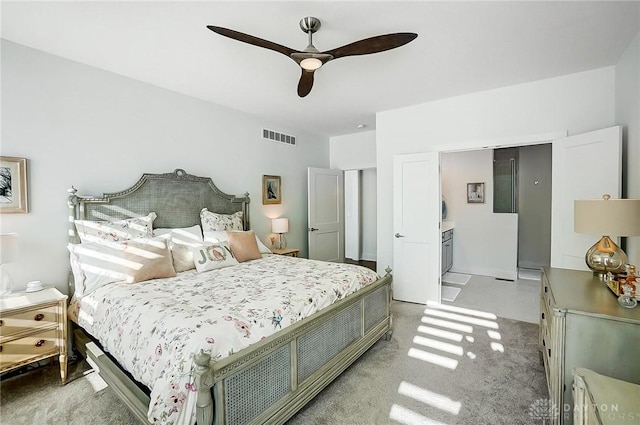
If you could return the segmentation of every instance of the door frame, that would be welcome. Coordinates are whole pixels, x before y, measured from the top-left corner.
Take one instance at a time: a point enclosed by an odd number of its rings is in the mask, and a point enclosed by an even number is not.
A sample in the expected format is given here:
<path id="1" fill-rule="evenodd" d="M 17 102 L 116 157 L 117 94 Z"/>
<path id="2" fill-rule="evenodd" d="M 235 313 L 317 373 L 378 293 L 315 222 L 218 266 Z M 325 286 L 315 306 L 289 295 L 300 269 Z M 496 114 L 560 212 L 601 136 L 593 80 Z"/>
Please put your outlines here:
<path id="1" fill-rule="evenodd" d="M 438 152 L 439 154 L 481 150 L 523 146 L 551 143 L 556 140 L 566 138 L 569 132 L 565 130 L 555 132 L 543 133 L 514 137 L 499 139 L 483 139 L 467 141 L 457 143 L 437 145 L 432 148 L 429 152 Z M 440 171 L 439 176 L 440 194 L 442 191 L 442 176 Z M 439 226 L 442 228 L 442 218 L 440 218 Z M 442 285 L 439 285 L 440 297 L 441 295 Z M 439 202 L 439 200 L 434 201 Z"/>

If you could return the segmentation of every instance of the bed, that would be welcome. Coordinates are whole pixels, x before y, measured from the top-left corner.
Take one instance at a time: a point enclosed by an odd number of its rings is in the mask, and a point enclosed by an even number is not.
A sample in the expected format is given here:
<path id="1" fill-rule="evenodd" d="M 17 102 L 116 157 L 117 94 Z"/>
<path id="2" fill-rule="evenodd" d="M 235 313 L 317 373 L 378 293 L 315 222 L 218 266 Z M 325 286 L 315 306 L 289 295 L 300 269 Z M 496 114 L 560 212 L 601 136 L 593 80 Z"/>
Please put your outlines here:
<path id="1" fill-rule="evenodd" d="M 134 284 L 110 283 L 84 294 L 76 284 L 77 276 L 70 272 L 69 295 L 74 298 L 72 333 L 73 347 L 87 359 L 141 422 L 186 423 L 229 425 L 272 423 L 283 424 L 383 336 L 390 340 L 392 320 L 390 309 L 392 291 L 390 269 L 383 278 L 360 267 L 266 254 L 262 258 L 199 274 L 192 270 Z M 80 243 L 80 223 L 123 220 L 153 215 L 153 229 L 184 229 L 200 224 L 202 209 L 226 216 L 241 216 L 241 230 L 249 230 L 249 195 L 233 196 L 221 192 L 210 178 L 194 176 L 179 169 L 166 174 L 145 174 L 129 189 L 96 197 L 79 195 L 74 187 L 69 190 L 69 244 L 73 263 L 74 250 L 90 244 Z M 200 335 L 203 323 L 214 321 L 202 315 L 203 310 L 229 309 L 236 314 L 247 297 L 233 300 L 234 286 L 227 288 L 221 282 L 224 275 L 237 288 L 255 288 L 247 282 L 273 280 L 272 287 L 289 291 L 284 314 L 270 304 L 272 296 L 267 290 L 256 290 L 270 314 L 256 313 L 255 320 L 244 323 L 226 312 L 217 311 L 224 334 L 230 334 L 234 326 L 244 344 L 240 349 L 209 350 L 199 342 L 186 341 L 180 359 L 168 361 L 170 365 L 179 364 L 186 375 L 187 400 L 179 399 L 181 411 L 165 415 L 166 405 L 157 407 L 158 390 L 142 383 L 136 376 L 138 364 L 149 368 L 147 359 L 134 355 L 132 360 L 119 358 L 119 352 L 149 349 L 156 343 L 148 338 L 151 333 L 161 333 L 155 323 L 150 331 L 145 331 L 146 322 L 138 317 L 154 316 L 159 311 L 168 314 L 185 314 L 179 321 L 184 327 L 182 334 Z M 118 347 L 118 337 L 107 337 L 98 326 L 98 311 L 126 317 L 125 310 L 137 315 L 136 336 L 124 335 L 125 347 Z M 304 274 L 310 280 L 294 290 L 282 289 L 280 273 L 293 281 Z M 223 302 L 215 303 L 210 296 L 213 289 L 201 282 L 204 275 L 215 281 L 215 294 L 228 293 Z M 329 286 L 316 295 L 308 295 L 303 291 L 321 281 Z M 155 306 L 142 313 L 133 313 L 135 308 L 145 306 L 157 299 L 163 299 L 162 309 Z M 168 382 L 179 374 L 153 382 L 173 385 L 176 389 L 186 381 Z M 199 299 L 182 302 L 182 294 L 189 292 Z M 96 311 L 96 317 L 86 317 L 87 304 Z M 256 309 L 251 307 L 242 317 L 255 313 Z M 299 302 L 307 301 L 304 307 L 294 307 Z M 170 322 L 158 316 L 160 323 Z M 124 317 L 121 321 L 135 320 Z"/>

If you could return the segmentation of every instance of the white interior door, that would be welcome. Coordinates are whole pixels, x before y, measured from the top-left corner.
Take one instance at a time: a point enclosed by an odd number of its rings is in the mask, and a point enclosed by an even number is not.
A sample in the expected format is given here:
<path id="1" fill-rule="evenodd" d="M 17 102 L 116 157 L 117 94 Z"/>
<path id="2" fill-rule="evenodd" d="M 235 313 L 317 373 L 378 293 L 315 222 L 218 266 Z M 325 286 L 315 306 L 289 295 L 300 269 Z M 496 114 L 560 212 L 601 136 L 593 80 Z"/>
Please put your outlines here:
<path id="1" fill-rule="evenodd" d="M 314 259 L 328 261 L 344 262 L 344 194 L 343 171 L 308 167 L 308 223 L 309 258 Z"/>
<path id="2" fill-rule="evenodd" d="M 601 198 L 603 194 L 609 194 L 614 198 L 621 197 L 621 127 L 613 127 L 555 140 L 552 144 L 552 174 L 551 267 L 581 270 L 588 270 L 584 258 L 585 252 L 603 235 L 588 235 L 576 233 L 574 229 L 574 200 L 578 199 Z"/>
<path id="3" fill-rule="evenodd" d="M 399 300 L 424 304 L 428 301 L 440 302 L 441 254 L 440 220 L 441 216 L 441 204 L 432 200 L 440 200 L 440 183 L 439 152 L 394 156 L 394 178 L 393 182 L 394 228 L 393 265 L 394 298 Z"/>

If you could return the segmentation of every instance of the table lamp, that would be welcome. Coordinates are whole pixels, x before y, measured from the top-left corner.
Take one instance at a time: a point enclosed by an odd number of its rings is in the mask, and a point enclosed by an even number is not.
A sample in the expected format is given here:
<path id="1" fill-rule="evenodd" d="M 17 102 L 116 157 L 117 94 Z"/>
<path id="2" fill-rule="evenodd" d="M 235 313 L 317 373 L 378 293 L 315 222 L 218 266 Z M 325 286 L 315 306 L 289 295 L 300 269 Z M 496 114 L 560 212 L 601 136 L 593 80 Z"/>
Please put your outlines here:
<path id="1" fill-rule="evenodd" d="M 286 240 L 283 235 L 283 234 L 288 232 L 289 223 L 287 218 L 276 218 L 272 220 L 272 232 L 279 234 L 279 238 L 278 245 L 275 247 L 278 249 L 282 249 L 286 248 Z"/>
<path id="2" fill-rule="evenodd" d="M 609 271 L 614 274 L 624 271 L 627 263 L 627 256 L 621 248 L 617 246 L 610 236 L 640 236 L 640 199 L 611 199 L 609 195 L 604 195 L 602 199 L 574 200 L 574 230 L 579 233 L 598 235 L 604 236 L 586 252 L 585 259 L 587 266 L 593 271 L 594 275 L 603 279 Z"/>
<path id="3" fill-rule="evenodd" d="M 17 256 L 17 234 L 13 233 L 7 233 L 5 234 L 0 234 L 0 297 L 5 297 L 11 294 L 13 290 L 13 280 L 9 274 L 5 269 L 4 265 L 15 261 Z"/>

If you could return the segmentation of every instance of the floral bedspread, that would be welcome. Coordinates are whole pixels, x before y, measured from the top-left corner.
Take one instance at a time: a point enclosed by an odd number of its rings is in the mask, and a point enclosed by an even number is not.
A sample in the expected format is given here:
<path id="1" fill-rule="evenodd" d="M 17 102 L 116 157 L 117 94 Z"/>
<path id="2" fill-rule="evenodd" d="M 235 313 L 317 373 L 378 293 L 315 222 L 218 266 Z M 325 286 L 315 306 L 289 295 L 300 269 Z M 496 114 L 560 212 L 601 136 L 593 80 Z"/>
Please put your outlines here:
<path id="1" fill-rule="evenodd" d="M 194 424 L 196 396 L 192 374 L 194 354 L 202 349 L 216 360 L 226 357 L 326 307 L 376 280 L 379 276 L 373 271 L 357 266 L 274 255 L 265 258 L 203 273 L 192 271 L 184 272 L 173 278 L 159 279 L 133 284 L 113 283 L 100 288 L 78 301 L 77 322 L 101 342 L 102 346 L 137 380 L 152 389 L 148 417 L 151 422 L 161 424 Z"/>

